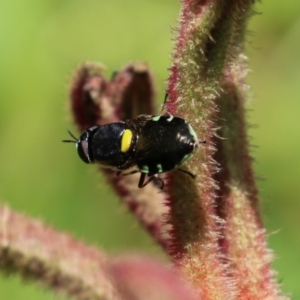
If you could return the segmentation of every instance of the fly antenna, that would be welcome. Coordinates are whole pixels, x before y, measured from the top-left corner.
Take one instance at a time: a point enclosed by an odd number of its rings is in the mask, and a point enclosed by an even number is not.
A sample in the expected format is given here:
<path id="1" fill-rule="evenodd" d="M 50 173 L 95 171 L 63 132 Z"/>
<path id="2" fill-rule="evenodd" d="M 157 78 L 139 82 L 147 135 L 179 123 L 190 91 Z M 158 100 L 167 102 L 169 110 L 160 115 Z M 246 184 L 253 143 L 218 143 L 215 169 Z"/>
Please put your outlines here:
<path id="1" fill-rule="evenodd" d="M 72 134 L 73 133 L 68 130 L 69 135 L 74 139 L 72 140 L 62 140 L 62 142 L 69 143 L 77 143 L 78 139 L 79 138 L 77 138 Z"/>

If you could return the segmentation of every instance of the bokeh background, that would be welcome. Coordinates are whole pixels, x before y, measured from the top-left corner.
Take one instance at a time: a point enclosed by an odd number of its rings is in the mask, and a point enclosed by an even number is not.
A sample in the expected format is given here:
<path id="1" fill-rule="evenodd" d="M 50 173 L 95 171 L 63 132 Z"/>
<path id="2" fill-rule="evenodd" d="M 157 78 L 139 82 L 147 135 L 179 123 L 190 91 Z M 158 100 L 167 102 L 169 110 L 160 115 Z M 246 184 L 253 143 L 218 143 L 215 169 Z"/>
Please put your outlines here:
<path id="1" fill-rule="evenodd" d="M 82 164 L 72 146 L 59 142 L 68 137 L 66 129 L 75 131 L 68 109 L 68 87 L 72 73 L 80 63 L 89 60 L 103 62 L 107 67 L 107 76 L 128 62 L 138 60 L 147 62 L 154 71 L 159 102 L 162 102 L 172 46 L 172 30 L 175 26 L 179 11 L 179 1 L 89 0 L 53 0 L 49 1 L 31 0 L 1 0 L 0 6 L 0 199 L 14 209 L 45 221 L 62 231 L 66 231 L 111 253 L 136 250 L 160 256 L 160 251 L 140 228 L 115 195 L 105 184 L 95 167 Z M 300 241 L 299 237 L 300 219 L 300 127 L 300 2 L 292 0 L 280 1 L 266 0 L 256 5 L 257 15 L 251 19 L 247 39 L 247 51 L 251 71 L 247 81 L 251 85 L 248 117 L 251 124 L 256 126 L 250 130 L 252 144 L 256 146 L 253 151 L 256 173 L 265 179 L 259 181 L 264 221 L 270 234 L 269 243 L 277 257 L 273 267 L 279 272 L 278 279 L 282 284 L 285 292 L 293 295 L 293 299 L 300 299 Z M 0 274 L 0 299 L 53 299 L 52 293 L 32 284 L 23 284 L 19 278 L 7 278 Z"/>

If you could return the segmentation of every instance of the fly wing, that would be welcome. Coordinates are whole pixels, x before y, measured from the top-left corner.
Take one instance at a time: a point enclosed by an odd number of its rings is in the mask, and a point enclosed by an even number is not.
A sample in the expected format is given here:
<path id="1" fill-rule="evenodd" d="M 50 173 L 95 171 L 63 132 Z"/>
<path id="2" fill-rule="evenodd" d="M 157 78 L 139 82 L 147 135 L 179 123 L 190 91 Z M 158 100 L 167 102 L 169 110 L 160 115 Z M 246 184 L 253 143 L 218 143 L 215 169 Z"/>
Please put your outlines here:
<path id="1" fill-rule="evenodd" d="M 174 130 L 167 130 L 162 126 L 156 126 L 155 130 L 152 128 L 148 130 L 144 130 L 141 134 L 138 141 L 136 148 L 136 156 L 137 160 L 161 156 L 162 153 L 168 152 L 168 144 L 176 138 L 176 133 L 174 134 Z"/>
<path id="2" fill-rule="evenodd" d="M 178 157 L 177 141 L 176 137 L 178 133 L 176 128 L 172 128 L 158 125 L 154 128 L 150 128 L 152 129 L 142 131 L 136 146 L 135 158 L 136 162 L 140 169 L 149 170 L 148 173 L 153 174 L 164 172 L 168 171 L 174 168 L 179 158 Z"/>
<path id="3" fill-rule="evenodd" d="M 137 133 L 137 140 L 133 152 L 134 154 L 128 159 L 127 166 L 137 165 L 137 166 L 142 173 L 154 174 L 166 172 L 174 169 L 184 162 L 184 161 L 193 150 L 193 143 L 191 143 L 192 136 L 191 135 L 189 125 L 181 118 L 162 116 L 148 120 L 140 127 Z"/>

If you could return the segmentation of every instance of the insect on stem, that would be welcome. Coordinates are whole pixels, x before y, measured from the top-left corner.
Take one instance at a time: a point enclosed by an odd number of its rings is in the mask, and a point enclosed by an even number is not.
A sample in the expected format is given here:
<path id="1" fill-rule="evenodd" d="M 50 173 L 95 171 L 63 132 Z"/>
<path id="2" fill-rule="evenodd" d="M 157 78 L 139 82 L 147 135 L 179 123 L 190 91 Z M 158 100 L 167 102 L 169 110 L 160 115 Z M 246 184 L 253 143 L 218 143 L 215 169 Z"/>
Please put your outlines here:
<path id="1" fill-rule="evenodd" d="M 195 179 L 195 175 L 186 170 L 179 168 L 186 160 L 190 158 L 200 143 L 205 143 L 205 141 L 199 141 L 193 127 L 184 119 L 167 113 L 163 115 L 154 116 L 150 115 L 141 115 L 133 119 L 128 119 L 123 121 L 87 128 L 78 139 L 69 131 L 68 132 L 73 140 L 63 140 L 63 142 L 71 143 L 75 143 L 78 154 L 85 163 L 97 163 L 102 166 L 116 171 L 117 175 L 125 171 L 136 170 L 132 173 L 141 172 L 140 179 L 137 187 L 142 188 L 154 181 L 163 189 L 164 183 L 157 175 L 178 169 Z"/>

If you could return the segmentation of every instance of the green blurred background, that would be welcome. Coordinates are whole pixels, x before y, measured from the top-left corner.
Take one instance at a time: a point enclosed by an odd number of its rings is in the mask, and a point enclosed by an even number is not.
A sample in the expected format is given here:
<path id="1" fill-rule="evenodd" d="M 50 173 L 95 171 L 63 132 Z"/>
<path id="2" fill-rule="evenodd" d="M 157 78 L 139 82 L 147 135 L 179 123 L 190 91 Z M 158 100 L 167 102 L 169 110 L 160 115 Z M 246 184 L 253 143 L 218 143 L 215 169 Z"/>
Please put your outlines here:
<path id="1" fill-rule="evenodd" d="M 62 231 L 67 231 L 112 253 L 124 250 L 138 250 L 160 256 L 160 250 L 152 242 L 105 184 L 95 168 L 82 163 L 73 148 L 59 141 L 68 137 L 66 129 L 74 130 L 68 110 L 68 88 L 72 72 L 82 62 L 88 60 L 103 62 L 107 67 L 107 76 L 128 62 L 135 60 L 146 61 L 154 71 L 159 100 L 163 99 L 167 69 L 170 65 L 171 29 L 175 27 L 179 9 L 177 1 L 154 1 L 54 0 L 50 1 L 30 0 L 2 0 L 0 6 L 0 178 L 0 198 L 14 209 L 45 221 Z M 256 11 L 262 12 L 251 19 L 247 43 L 247 50 L 251 72 L 247 80 L 251 86 L 248 116 L 250 123 L 258 126 L 250 131 L 252 145 L 259 146 L 252 151 L 256 159 L 255 167 L 257 174 L 266 179 L 259 182 L 264 220 L 270 234 L 269 243 L 277 257 L 273 267 L 279 272 L 278 278 L 285 292 L 293 294 L 293 299 L 300 299 L 300 241 L 299 236 L 300 216 L 300 160 L 299 156 L 300 138 L 299 122 L 300 118 L 300 54 L 300 1 L 278 1 L 266 0 L 256 6 Z M 23 285 L 19 278 L 0 276 L 0 299 L 53 299 L 53 294 L 31 284 Z"/>

